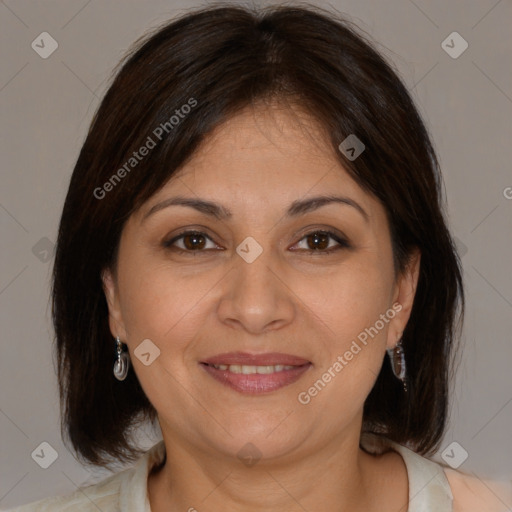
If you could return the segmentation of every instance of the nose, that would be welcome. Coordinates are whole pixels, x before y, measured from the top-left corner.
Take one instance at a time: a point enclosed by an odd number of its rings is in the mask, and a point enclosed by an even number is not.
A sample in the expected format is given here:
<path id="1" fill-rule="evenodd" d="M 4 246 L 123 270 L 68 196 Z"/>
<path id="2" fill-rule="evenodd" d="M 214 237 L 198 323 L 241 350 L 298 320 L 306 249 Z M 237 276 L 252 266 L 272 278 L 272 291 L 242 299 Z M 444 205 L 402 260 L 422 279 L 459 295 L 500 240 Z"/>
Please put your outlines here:
<path id="1" fill-rule="evenodd" d="M 227 277 L 225 289 L 219 303 L 217 312 L 220 320 L 230 326 L 254 334 L 260 334 L 281 328 L 292 322 L 296 311 L 293 293 L 279 264 L 273 261 L 270 250 L 265 250 L 255 261 L 248 263 L 241 258 L 236 263 Z"/>

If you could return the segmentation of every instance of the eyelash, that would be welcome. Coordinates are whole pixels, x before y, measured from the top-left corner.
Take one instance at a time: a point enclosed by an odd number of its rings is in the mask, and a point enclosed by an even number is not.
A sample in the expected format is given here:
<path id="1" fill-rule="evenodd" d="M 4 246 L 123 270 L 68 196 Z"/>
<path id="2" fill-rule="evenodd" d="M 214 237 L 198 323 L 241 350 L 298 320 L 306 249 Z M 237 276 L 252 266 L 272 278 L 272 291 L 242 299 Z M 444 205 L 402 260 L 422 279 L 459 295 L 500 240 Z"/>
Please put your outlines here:
<path id="1" fill-rule="evenodd" d="M 314 230 L 305 234 L 299 241 L 300 242 L 312 235 L 317 234 L 327 235 L 330 238 L 338 243 L 338 246 L 326 250 L 298 249 L 293 251 L 304 252 L 308 252 L 312 255 L 319 254 L 331 254 L 339 250 L 351 248 L 351 246 L 346 239 L 331 231 L 325 230 Z M 204 237 L 214 243 L 212 239 L 204 232 L 192 230 L 186 230 L 177 235 L 170 240 L 163 242 L 164 248 L 177 252 L 195 256 L 196 254 L 209 251 L 210 249 L 188 250 L 173 246 L 174 243 L 188 235 L 199 235 Z"/>

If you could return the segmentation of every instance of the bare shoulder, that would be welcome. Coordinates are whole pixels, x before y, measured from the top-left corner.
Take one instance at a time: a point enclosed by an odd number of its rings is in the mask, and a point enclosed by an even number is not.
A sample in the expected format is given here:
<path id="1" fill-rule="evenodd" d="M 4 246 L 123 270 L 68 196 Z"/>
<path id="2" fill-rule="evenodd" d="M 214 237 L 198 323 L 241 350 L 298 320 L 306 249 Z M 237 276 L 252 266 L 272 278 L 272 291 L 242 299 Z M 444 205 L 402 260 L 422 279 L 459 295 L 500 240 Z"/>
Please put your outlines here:
<path id="1" fill-rule="evenodd" d="M 453 504 L 453 512 L 479 512 L 483 511 L 492 512 L 509 512 L 512 508 L 512 481 L 497 481 L 481 479 L 476 476 L 468 475 L 449 468 L 445 468 L 445 472 L 452 491 L 454 499 Z"/>

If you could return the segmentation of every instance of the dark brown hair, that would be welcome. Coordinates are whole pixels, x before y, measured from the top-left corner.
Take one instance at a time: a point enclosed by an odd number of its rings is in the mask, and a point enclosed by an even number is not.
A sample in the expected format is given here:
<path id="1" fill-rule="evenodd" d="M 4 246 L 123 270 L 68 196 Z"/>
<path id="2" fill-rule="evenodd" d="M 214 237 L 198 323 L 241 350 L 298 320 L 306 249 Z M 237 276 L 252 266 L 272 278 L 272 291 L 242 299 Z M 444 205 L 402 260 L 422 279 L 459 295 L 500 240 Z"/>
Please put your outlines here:
<path id="1" fill-rule="evenodd" d="M 112 373 L 116 347 L 108 326 L 108 311 L 101 280 L 103 269 L 114 268 L 121 231 L 129 216 L 168 181 L 214 128 L 253 102 L 274 99 L 301 105 L 324 129 L 340 162 L 362 188 L 375 196 L 384 205 L 390 226 L 396 272 L 403 272 L 412 248 L 419 248 L 422 255 L 418 286 L 412 312 L 402 337 L 409 379 L 406 394 L 386 360 L 364 407 L 363 430 L 384 435 L 425 455 L 437 448 L 446 424 L 451 357 L 465 307 L 460 264 L 442 212 L 443 194 L 438 162 L 430 138 L 409 94 L 392 66 L 382 57 L 368 37 L 341 16 L 312 6 L 284 6 L 256 9 L 222 4 L 190 12 L 145 36 L 126 57 L 95 114 L 73 172 L 60 223 L 53 278 L 53 313 L 62 415 L 62 432 L 84 462 L 107 466 L 113 461 L 130 461 L 141 454 L 130 437 L 135 427 L 148 419 L 154 423 L 157 413 L 146 397 L 132 369 L 124 382 L 117 381 Z M 349 134 L 355 134 L 367 148 L 355 161 L 348 160 L 337 147 Z M 150 136 L 156 144 L 144 158 L 129 161 Z M 189 112 L 170 122 L 177 110 Z M 180 110 L 186 103 L 192 108 Z"/>

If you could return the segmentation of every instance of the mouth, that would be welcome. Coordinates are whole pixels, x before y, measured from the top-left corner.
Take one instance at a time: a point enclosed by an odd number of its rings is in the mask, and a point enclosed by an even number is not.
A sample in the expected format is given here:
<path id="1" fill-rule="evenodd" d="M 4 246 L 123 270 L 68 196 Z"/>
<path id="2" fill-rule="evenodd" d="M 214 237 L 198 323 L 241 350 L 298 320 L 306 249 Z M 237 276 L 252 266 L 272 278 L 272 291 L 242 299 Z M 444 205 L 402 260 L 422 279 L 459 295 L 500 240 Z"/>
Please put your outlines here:
<path id="1" fill-rule="evenodd" d="M 221 354 L 200 363 L 201 367 L 212 377 L 217 381 L 243 394 L 258 394 L 271 392 L 296 382 L 312 366 L 311 362 L 299 357 L 286 354 L 269 353 L 257 355 L 237 352 L 233 353 Z"/>

